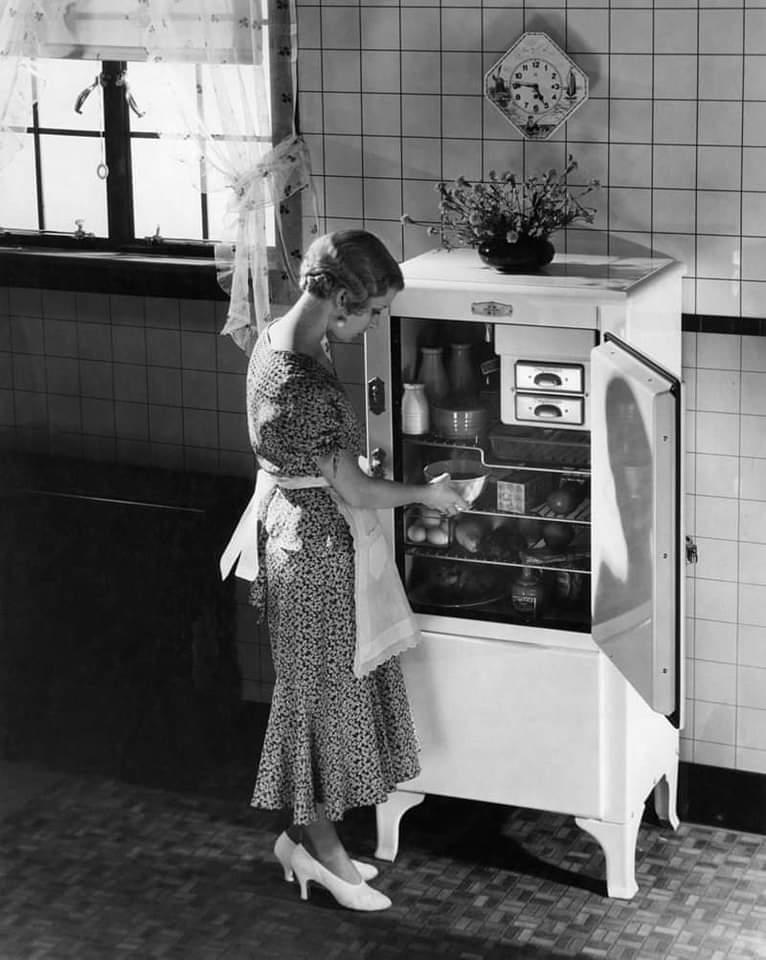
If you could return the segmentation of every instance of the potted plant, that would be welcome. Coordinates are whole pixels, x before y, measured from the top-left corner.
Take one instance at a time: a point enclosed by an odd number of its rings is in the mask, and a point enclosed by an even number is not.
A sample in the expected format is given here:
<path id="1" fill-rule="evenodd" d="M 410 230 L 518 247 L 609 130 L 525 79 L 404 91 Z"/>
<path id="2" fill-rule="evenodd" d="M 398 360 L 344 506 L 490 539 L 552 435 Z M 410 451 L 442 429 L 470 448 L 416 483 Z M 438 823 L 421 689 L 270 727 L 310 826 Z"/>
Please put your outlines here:
<path id="1" fill-rule="evenodd" d="M 442 246 L 448 249 L 461 246 L 474 247 L 484 262 L 505 272 L 518 272 L 537 268 L 551 261 L 555 251 L 549 236 L 575 221 L 593 222 L 596 210 L 583 204 L 583 199 L 600 185 L 597 180 L 592 180 L 576 194 L 568 186 L 568 177 L 577 167 L 576 161 L 569 155 L 566 166 L 560 174 L 554 169 L 522 179 L 510 171 L 500 174 L 490 170 L 487 181 L 470 182 L 461 176 L 450 183 L 438 183 L 440 224 L 429 228 L 429 233 L 439 236 Z M 405 215 L 404 222 L 414 222 Z"/>

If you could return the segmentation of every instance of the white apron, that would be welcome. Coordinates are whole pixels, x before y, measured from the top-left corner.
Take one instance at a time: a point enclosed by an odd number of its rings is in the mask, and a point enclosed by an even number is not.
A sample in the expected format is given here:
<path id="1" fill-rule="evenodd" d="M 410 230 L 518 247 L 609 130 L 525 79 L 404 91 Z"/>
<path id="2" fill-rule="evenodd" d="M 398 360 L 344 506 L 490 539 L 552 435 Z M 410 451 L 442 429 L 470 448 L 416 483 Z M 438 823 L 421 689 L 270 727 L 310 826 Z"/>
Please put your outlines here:
<path id="1" fill-rule="evenodd" d="M 357 678 L 361 678 L 401 651 L 413 647 L 420 640 L 420 633 L 400 578 L 392 559 L 392 553 L 376 511 L 363 508 L 353 508 L 343 502 L 324 477 L 285 477 L 273 474 L 261 468 L 258 472 L 254 493 L 220 559 L 221 576 L 225 580 L 236 563 L 235 576 L 253 582 L 259 572 L 258 539 L 258 517 L 274 487 L 293 489 L 327 487 L 341 514 L 348 523 L 353 538 L 355 558 L 355 589 L 356 639 L 353 673 Z"/>

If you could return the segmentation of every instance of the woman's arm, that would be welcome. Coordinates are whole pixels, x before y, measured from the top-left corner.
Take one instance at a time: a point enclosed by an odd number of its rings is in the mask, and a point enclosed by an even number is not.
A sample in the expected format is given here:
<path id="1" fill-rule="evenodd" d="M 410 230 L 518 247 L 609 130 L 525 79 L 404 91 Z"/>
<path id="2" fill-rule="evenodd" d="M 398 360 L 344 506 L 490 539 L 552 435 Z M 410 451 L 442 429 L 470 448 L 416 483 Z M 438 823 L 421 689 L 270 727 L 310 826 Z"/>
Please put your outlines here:
<path id="1" fill-rule="evenodd" d="M 468 504 L 448 479 L 439 479 L 427 484 L 407 484 L 368 476 L 360 468 L 354 457 L 346 451 L 322 458 L 317 461 L 320 471 L 340 497 L 350 506 L 377 509 L 392 508 L 418 502 L 450 516 L 468 508 Z"/>

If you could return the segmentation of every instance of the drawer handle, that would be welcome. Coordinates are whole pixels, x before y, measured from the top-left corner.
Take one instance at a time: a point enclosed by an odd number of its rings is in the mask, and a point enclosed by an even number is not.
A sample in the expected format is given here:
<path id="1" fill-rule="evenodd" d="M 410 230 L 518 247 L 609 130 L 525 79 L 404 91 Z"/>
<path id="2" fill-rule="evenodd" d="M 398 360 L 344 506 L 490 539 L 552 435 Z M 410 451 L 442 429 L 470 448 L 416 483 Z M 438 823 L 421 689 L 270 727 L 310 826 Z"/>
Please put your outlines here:
<path id="1" fill-rule="evenodd" d="M 533 415 L 540 418 L 553 419 L 558 418 L 563 415 L 560 408 L 552 404 L 539 404 L 534 408 Z"/>
<path id="2" fill-rule="evenodd" d="M 563 383 L 563 379 L 556 374 L 549 372 L 540 372 L 534 376 L 534 384 L 542 386 L 561 386 Z"/>

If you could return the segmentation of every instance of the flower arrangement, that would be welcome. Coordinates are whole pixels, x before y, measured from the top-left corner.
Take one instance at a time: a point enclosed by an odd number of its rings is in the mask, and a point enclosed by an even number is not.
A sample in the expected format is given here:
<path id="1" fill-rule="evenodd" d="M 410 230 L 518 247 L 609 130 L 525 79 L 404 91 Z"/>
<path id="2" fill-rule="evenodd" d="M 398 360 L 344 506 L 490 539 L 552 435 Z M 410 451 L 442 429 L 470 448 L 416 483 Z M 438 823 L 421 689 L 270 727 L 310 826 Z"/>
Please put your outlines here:
<path id="1" fill-rule="evenodd" d="M 576 194 L 571 191 L 567 181 L 569 176 L 578 166 L 571 154 L 561 174 L 552 168 L 540 176 L 530 176 L 522 180 L 510 171 L 499 175 L 490 170 L 488 182 L 470 182 L 461 176 L 449 184 L 444 182 L 438 183 L 440 224 L 429 228 L 430 234 L 439 236 L 442 246 L 448 249 L 459 246 L 477 247 L 490 240 L 503 240 L 512 243 L 528 238 L 545 238 L 575 221 L 593 222 L 596 210 L 583 204 L 581 200 L 600 185 L 597 180 L 592 180 Z M 404 222 L 414 222 L 405 215 Z"/>

